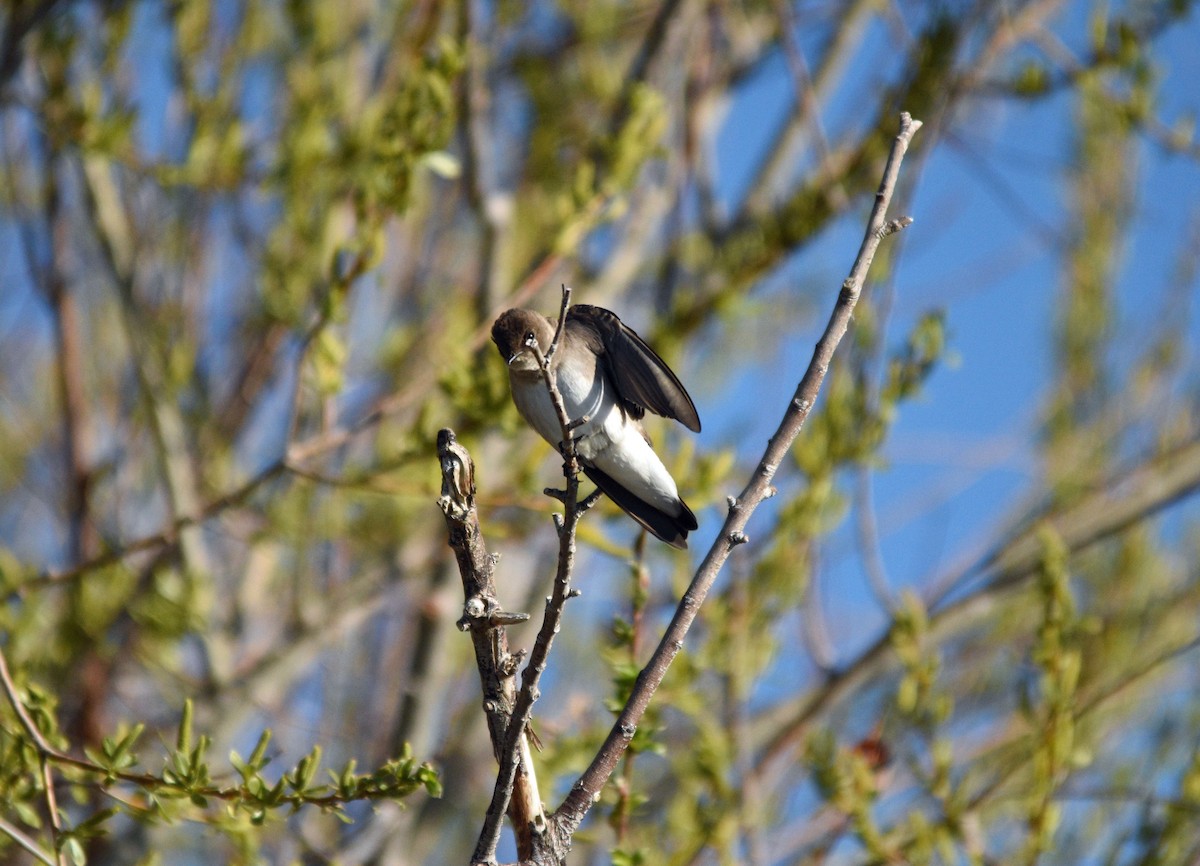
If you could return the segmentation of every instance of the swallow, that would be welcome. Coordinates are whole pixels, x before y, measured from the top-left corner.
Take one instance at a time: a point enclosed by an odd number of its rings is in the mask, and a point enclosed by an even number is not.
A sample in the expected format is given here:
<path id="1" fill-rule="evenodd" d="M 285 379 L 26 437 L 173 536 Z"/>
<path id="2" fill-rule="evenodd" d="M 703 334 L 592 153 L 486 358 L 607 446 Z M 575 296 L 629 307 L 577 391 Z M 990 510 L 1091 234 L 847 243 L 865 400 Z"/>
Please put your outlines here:
<path id="1" fill-rule="evenodd" d="M 687 532 L 697 529 L 696 517 L 679 495 L 676 483 L 655 451 L 640 422 L 647 411 L 678 421 L 695 433 L 702 429 L 695 406 L 680 380 L 658 354 L 613 312 L 590 304 L 570 306 L 559 342 L 549 364 L 570 420 L 587 419 L 572 432 L 576 453 L 586 477 L 647 531 L 675 548 L 686 549 Z M 535 340 L 543 355 L 550 349 L 558 322 L 531 310 L 509 309 L 495 320 L 491 336 L 507 366 L 513 402 L 526 422 L 549 443 L 562 451 L 562 430 L 535 356 L 527 342 Z"/>

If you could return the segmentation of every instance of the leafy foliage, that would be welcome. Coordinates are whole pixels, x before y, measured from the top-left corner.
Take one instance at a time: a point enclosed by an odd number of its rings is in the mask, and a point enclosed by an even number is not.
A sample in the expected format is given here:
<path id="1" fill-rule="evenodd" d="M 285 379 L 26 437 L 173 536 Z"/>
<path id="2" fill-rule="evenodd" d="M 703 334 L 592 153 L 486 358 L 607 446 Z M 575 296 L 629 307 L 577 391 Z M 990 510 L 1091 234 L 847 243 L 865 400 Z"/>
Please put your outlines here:
<path id="1" fill-rule="evenodd" d="M 682 3 L 314 3 L 268 0 L 124 4 L 20 0 L 0 10 L 0 523 L 0 645 L 11 679 L 0 707 L 0 857 L 69 862 L 389 862 L 466 862 L 494 771 L 467 644 L 454 629 L 461 601 L 437 509 L 436 430 L 449 424 L 479 461 L 477 500 L 507 609 L 540 610 L 555 552 L 542 495 L 558 464 L 520 423 L 486 333 L 504 306 L 554 307 L 563 280 L 581 301 L 615 307 L 680 371 L 705 415 L 702 438 L 647 422 L 705 533 L 755 466 L 760 428 L 784 410 L 767 402 L 835 295 L 902 109 L 926 122 L 902 194 L 924 234 L 884 253 L 812 416 L 655 700 L 572 858 L 618 863 L 1039 862 L 1181 863 L 1195 861 L 1200 784 L 1194 658 L 1200 591 L 1194 518 L 1181 507 L 1196 484 L 1196 406 L 1188 310 L 1200 247 L 1180 241 L 1171 274 L 1138 273 L 1138 305 L 1160 281 L 1173 287 L 1149 334 L 1130 327 L 1124 261 L 1163 204 L 1140 199 L 1151 156 L 1195 168 L 1195 132 L 1165 92 L 1180 43 L 1195 32 L 1193 3 L 1064 4 Z M 945 545 L 988 552 L 948 572 L 939 542 L 916 539 L 898 563 L 872 499 L 875 479 L 911 471 L 897 456 L 897 430 L 943 396 L 959 358 L 974 358 L 967 309 L 991 275 L 979 260 L 931 304 L 906 302 L 904 278 L 913 260 L 963 257 L 934 241 L 964 221 L 1000 222 L 923 196 L 928 177 L 967 167 L 1003 203 L 1013 142 L 991 131 L 1016 116 L 1068 130 L 1070 159 L 1052 175 L 1067 210 L 1024 213 L 1023 235 L 1050 252 L 1047 389 L 1023 401 L 1038 420 L 1016 514 L 946 514 Z M 696 564 L 640 539 L 615 507 L 601 503 L 581 524 L 580 601 L 572 603 L 535 712 L 541 796 L 551 809 L 608 732 Z M 743 113 L 783 67 L 792 104 Z M 995 463 L 998 446 L 963 439 L 938 456 Z M 939 495 L 924 478 L 893 527 Z M 514 652 L 533 638 L 511 628 Z M 1014 352 L 1006 375 L 1030 364 Z"/>

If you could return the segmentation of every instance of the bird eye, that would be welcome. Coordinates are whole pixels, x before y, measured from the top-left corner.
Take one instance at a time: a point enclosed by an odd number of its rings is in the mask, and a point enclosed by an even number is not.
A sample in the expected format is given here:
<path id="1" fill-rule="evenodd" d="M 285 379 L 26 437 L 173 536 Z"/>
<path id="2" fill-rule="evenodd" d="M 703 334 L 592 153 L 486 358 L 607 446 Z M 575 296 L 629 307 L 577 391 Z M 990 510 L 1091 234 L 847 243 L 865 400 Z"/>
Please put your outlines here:
<path id="1" fill-rule="evenodd" d="M 524 339 L 526 343 L 532 343 L 535 338 L 535 333 L 531 330 L 526 332 Z"/>

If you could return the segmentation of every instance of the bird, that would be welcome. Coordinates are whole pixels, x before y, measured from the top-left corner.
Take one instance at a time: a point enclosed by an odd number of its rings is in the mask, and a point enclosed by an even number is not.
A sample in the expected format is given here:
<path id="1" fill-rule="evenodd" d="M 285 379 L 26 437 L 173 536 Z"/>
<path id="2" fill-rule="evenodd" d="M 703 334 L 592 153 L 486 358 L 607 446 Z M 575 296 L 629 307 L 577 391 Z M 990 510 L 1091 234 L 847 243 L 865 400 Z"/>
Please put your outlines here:
<path id="1" fill-rule="evenodd" d="M 655 451 L 640 422 L 647 411 L 678 421 L 693 432 L 700 432 L 701 424 L 695 405 L 677 376 L 655 351 L 611 310 L 579 303 L 568 308 L 560 339 L 549 364 L 571 422 L 586 419 L 571 433 L 582 471 L 599 489 L 647 531 L 673 547 L 686 550 L 688 532 L 698 528 L 696 517 L 680 496 L 676 483 Z M 491 337 L 507 366 L 512 398 L 523 419 L 550 444 L 562 451 L 562 428 L 542 376 L 541 368 L 529 342 L 535 341 L 543 355 L 551 348 L 558 322 L 528 309 L 509 309 L 496 318 Z"/>

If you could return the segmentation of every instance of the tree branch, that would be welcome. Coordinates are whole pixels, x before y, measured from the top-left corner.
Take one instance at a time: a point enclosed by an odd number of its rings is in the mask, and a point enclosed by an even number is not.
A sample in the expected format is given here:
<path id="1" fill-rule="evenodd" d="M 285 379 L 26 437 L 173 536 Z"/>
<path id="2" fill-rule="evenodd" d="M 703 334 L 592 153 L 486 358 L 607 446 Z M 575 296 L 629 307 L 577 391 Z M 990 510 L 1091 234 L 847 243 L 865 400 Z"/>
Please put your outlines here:
<path id="1" fill-rule="evenodd" d="M 565 283 L 562 287 L 562 297 L 559 316 L 553 338 L 550 345 L 545 354 L 543 365 L 544 369 L 548 369 L 549 364 L 558 348 L 561 337 L 565 327 L 565 322 L 570 304 L 571 290 Z M 565 417 L 565 410 L 559 419 Z"/>
<path id="2" fill-rule="evenodd" d="M 0 684 L 22 728 L 36 749 L 53 844 L 52 859 L 47 860 L 35 847 L 26 846 L 25 841 L 32 843 L 13 828 L 3 830 L 16 842 L 39 859 L 57 866 L 62 866 L 62 857 L 58 849 L 58 841 L 61 831 L 61 820 L 58 811 L 50 760 L 58 754 L 42 734 L 21 700 L 4 654 L 0 649 Z"/>
<path id="3" fill-rule="evenodd" d="M 1041 555 L 1036 543 L 1036 527 L 1047 522 L 1061 538 L 1072 555 L 1120 532 L 1200 490 L 1200 439 L 1195 440 L 1124 476 L 1108 480 L 1092 495 L 1067 510 L 1037 514 L 979 562 L 935 583 L 935 588 L 925 599 L 931 634 L 945 634 L 987 610 L 998 594 L 1023 586 L 1035 573 Z M 765 732 L 758 737 L 763 744 L 754 772 L 759 773 L 790 750 L 817 717 L 878 670 L 892 646 L 893 631 L 890 627 L 857 657 L 829 676 L 813 693 L 764 719 Z"/>
<path id="4" fill-rule="evenodd" d="M 560 543 L 556 573 L 551 595 L 547 598 L 543 621 L 522 676 L 521 687 L 507 732 L 492 800 L 472 859 L 472 863 L 494 863 L 500 834 L 500 820 L 512 791 L 516 772 L 519 746 L 524 740 L 533 705 L 540 695 L 539 684 L 554 637 L 559 631 L 566 600 L 578 594 L 571 587 L 576 548 L 575 539 L 577 524 L 584 511 L 578 499 L 578 474 L 580 470 L 573 432 L 579 421 L 569 418 L 556 382 L 556 373 L 550 369 L 549 360 L 535 340 L 528 344 L 537 361 L 560 424 L 566 489 L 562 499 L 565 511 L 555 521 Z M 552 863 L 562 858 L 566 849 L 561 846 L 561 837 L 556 831 L 542 837 L 537 849 L 548 848 Z M 570 290 L 564 285 L 560 321 L 560 331 L 569 307 Z M 535 850 L 534 857 L 542 855 L 543 850 Z"/>
<path id="5" fill-rule="evenodd" d="M 494 578 L 495 557 L 488 553 L 479 525 L 475 501 L 474 464 L 467 450 L 457 442 L 453 430 L 443 429 L 438 433 L 438 451 L 442 472 L 442 494 L 438 501 L 447 523 L 450 547 L 454 550 L 463 584 L 465 600 L 463 617 L 458 621 L 459 630 L 470 631 L 483 691 L 483 704 L 494 753 L 501 766 L 505 766 L 505 756 L 510 755 L 513 777 L 507 790 L 511 797 L 502 805 L 496 819 L 498 836 L 499 815 L 508 812 L 517 837 L 519 857 L 526 858 L 532 855 L 532 834 L 545 828 L 545 820 L 527 737 L 518 735 L 513 743 L 509 735 L 516 696 L 514 674 L 519 658 L 509 653 L 505 626 L 528 616 L 504 612 L 497 599 Z"/>
<path id="6" fill-rule="evenodd" d="M 0 817 L 0 833 L 2 833 L 40 862 L 52 866 L 58 866 L 58 861 L 39 847 L 35 841 L 4 819 Z"/>
<path id="7" fill-rule="evenodd" d="M 913 135 L 922 123 L 902 113 L 899 133 L 895 138 L 858 255 L 842 288 L 830 319 L 792 401 L 748 484 L 730 507 L 725 523 L 684 595 L 667 630 L 646 667 L 642 671 L 630 697 L 593 762 L 575 784 L 550 822 L 564 838 L 572 836 L 603 788 L 633 736 L 646 707 L 677 653 L 702 603 L 730 552 L 747 539 L 743 529 L 758 504 L 770 494 L 771 482 L 811 410 L 837 346 L 846 331 L 875 252 L 883 237 L 909 224 L 912 220 L 885 221 L 901 163 Z"/>

